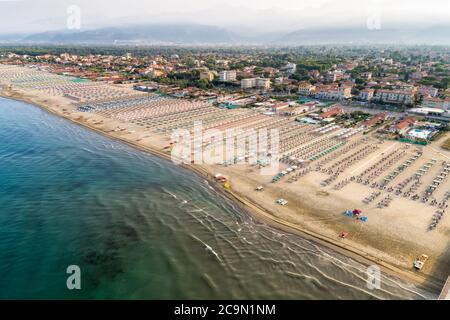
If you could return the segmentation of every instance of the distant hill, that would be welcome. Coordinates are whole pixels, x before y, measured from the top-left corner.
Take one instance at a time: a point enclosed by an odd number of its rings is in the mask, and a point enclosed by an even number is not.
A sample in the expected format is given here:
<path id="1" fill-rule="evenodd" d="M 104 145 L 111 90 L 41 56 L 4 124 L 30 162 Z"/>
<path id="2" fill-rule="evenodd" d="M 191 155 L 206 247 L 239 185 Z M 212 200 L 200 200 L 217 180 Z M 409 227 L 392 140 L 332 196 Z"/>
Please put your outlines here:
<path id="1" fill-rule="evenodd" d="M 56 31 L 34 34 L 24 37 L 21 41 L 29 42 L 54 43 L 91 43 L 110 44 L 119 42 L 130 42 L 150 44 L 152 43 L 163 44 L 213 44 L 234 43 L 240 39 L 235 34 L 225 29 L 213 26 L 195 25 L 147 25 L 143 26 L 108 27 L 95 30 L 91 30 L 76 32 L 62 31 Z"/>
<path id="2" fill-rule="evenodd" d="M 314 30 L 310 29 L 301 30 L 288 33 L 273 42 L 275 44 L 295 45 L 304 44 L 331 44 L 335 43 L 344 44 L 378 44 L 382 43 L 389 44 L 450 44 L 450 26 L 438 27 L 422 29 L 407 28 L 403 29 L 397 29 L 391 28 L 387 29 L 371 30 L 367 28 L 335 28 Z"/>
<path id="3" fill-rule="evenodd" d="M 6 43 L 10 42 L 14 42 L 21 41 L 25 36 L 26 38 L 26 34 L 25 34 L 19 33 L 21 34 L 0 34 L 0 42 L 4 42 Z"/>
<path id="4" fill-rule="evenodd" d="M 350 28 L 306 29 L 283 33 L 281 32 L 244 37 L 237 31 L 233 32 L 224 28 L 219 27 L 193 24 L 155 24 L 151 25 L 143 25 L 116 27 L 107 27 L 93 30 L 79 31 L 55 31 L 33 34 L 25 36 L 0 35 L 0 41 L 27 43 L 67 44 L 121 44 L 200 45 L 246 45 L 299 45 L 324 44 L 450 44 L 450 26 L 439 26 L 421 29 L 412 27 L 394 28 L 385 28 L 378 30 L 370 30 L 364 27 Z"/>

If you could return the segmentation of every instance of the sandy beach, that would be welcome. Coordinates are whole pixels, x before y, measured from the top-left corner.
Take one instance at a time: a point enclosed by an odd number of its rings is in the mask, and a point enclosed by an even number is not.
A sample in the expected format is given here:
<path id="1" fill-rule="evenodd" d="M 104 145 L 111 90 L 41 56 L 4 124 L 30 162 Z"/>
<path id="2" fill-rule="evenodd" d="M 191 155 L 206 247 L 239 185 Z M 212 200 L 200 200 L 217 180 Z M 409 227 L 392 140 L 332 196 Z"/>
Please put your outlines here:
<path id="1" fill-rule="evenodd" d="M 320 168 L 313 162 L 313 169 L 293 183 L 285 177 L 276 183 L 271 182 L 273 176 L 262 176 L 257 167 L 246 164 L 228 165 L 183 165 L 209 180 L 220 192 L 224 192 L 252 215 L 270 225 L 297 234 L 325 245 L 369 265 L 378 264 L 384 272 L 391 273 L 434 290 L 440 290 L 450 272 L 450 219 L 445 215 L 435 230 L 429 231 L 427 228 L 437 207 L 405 197 L 392 195 L 387 208 L 376 205 L 390 194 L 384 190 L 371 203 L 364 203 L 363 199 L 377 190 L 356 181 L 345 182 L 351 177 L 364 174 L 372 182 L 381 181 L 399 165 L 417 153 L 417 147 L 393 141 L 378 142 L 373 136 L 365 137 L 357 133 L 348 143 L 357 145 L 347 153 L 363 150 L 364 145 L 373 144 L 377 147 L 364 154 L 364 158 L 347 166 L 331 184 L 325 186 L 320 184 L 331 175 L 322 171 L 338 166 L 339 157 L 332 158 Z M 118 139 L 145 151 L 170 160 L 170 133 L 157 132 L 151 128 L 96 112 L 81 112 L 74 100 L 62 95 L 52 95 L 47 92 L 31 88 L 5 87 L 1 93 L 3 97 L 25 101 L 114 139 Z M 420 158 L 398 174 L 390 185 L 394 186 L 414 174 L 430 161 L 436 161 L 423 178 L 418 191 L 424 190 L 442 170 L 443 162 L 449 160 L 450 152 L 440 147 L 448 136 L 423 148 Z M 344 211 L 360 208 L 368 219 L 366 223 L 344 216 Z M 424 253 L 431 257 L 422 271 L 416 271 L 412 269 L 413 260 Z M 450 188 L 448 179 L 432 194 L 436 199 L 441 200 Z M 227 177 L 231 187 L 226 189 L 213 176 L 219 172 Z M 377 176 L 364 170 L 379 163 Z M 280 198 L 286 199 L 289 203 L 282 207 L 275 202 Z M 350 234 L 343 240 L 337 236 L 344 230 Z M 137 93 L 128 87 L 119 87 L 131 95 Z M 341 181 L 347 184 L 340 189 L 335 188 Z M 382 163 L 383 157 L 392 157 L 392 164 L 388 164 L 391 158 Z M 254 188 L 263 185 L 265 190 L 258 192 Z M 288 168 L 289 164 L 282 164 L 282 170 Z"/>

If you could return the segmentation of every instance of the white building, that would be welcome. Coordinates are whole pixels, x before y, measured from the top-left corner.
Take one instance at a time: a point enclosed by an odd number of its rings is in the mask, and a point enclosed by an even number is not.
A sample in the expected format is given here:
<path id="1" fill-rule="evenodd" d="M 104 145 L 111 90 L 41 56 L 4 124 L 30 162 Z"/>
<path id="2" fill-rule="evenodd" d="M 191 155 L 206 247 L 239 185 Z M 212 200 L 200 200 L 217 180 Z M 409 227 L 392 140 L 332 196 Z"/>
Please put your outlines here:
<path id="1" fill-rule="evenodd" d="M 326 81 L 331 82 L 335 82 L 339 80 L 343 79 L 344 75 L 344 72 L 341 70 L 335 70 L 327 73 L 325 77 Z"/>
<path id="2" fill-rule="evenodd" d="M 414 99 L 414 93 L 410 91 L 390 90 L 379 90 L 376 92 L 375 99 L 377 100 L 389 103 L 398 103 L 409 104 L 413 103 Z"/>
<path id="3" fill-rule="evenodd" d="M 256 87 L 256 78 L 248 78 L 246 79 L 242 79 L 241 82 L 241 88 L 245 90 L 246 89 L 248 89 Z"/>
<path id="4" fill-rule="evenodd" d="M 372 89 L 365 89 L 361 91 L 360 92 L 358 98 L 365 101 L 369 101 L 373 99 L 374 94 L 374 90 Z"/>
<path id="5" fill-rule="evenodd" d="M 266 90 L 270 88 L 271 82 L 270 84 L 270 79 L 262 78 L 249 78 L 245 79 L 242 79 L 241 82 L 241 88 L 245 90 L 246 89 L 257 88 L 264 89 Z"/>
<path id="6" fill-rule="evenodd" d="M 341 100 L 351 98 L 351 89 L 353 89 L 349 86 L 338 86 L 334 84 L 329 84 L 331 85 L 322 85 L 317 87 L 315 91 L 315 98 L 319 99 L 328 100 Z"/>
<path id="7" fill-rule="evenodd" d="M 264 89 L 266 90 L 270 88 L 271 84 L 270 79 L 262 78 L 256 78 L 256 87 L 259 88 Z"/>
<path id="8" fill-rule="evenodd" d="M 231 82 L 236 81 L 236 71 L 234 70 L 230 70 L 228 71 L 221 71 L 219 74 L 219 81 L 224 82 Z"/>
<path id="9" fill-rule="evenodd" d="M 450 112 L 447 111 L 442 109 L 432 108 L 423 107 L 421 108 L 413 108 L 408 110 L 407 113 L 410 114 L 422 116 L 433 119 L 437 119 L 446 121 L 450 121 Z"/>
<path id="10" fill-rule="evenodd" d="M 448 101 L 439 98 L 428 96 L 427 96 L 423 98 L 421 105 L 421 107 L 432 108 L 438 108 L 446 110 L 448 109 Z M 447 102 L 447 106 L 446 104 Z"/>
<path id="11" fill-rule="evenodd" d="M 288 73 L 293 74 L 296 72 L 297 65 L 294 63 L 289 63 L 291 62 L 287 63 L 285 67 L 284 66 L 284 70 Z"/>

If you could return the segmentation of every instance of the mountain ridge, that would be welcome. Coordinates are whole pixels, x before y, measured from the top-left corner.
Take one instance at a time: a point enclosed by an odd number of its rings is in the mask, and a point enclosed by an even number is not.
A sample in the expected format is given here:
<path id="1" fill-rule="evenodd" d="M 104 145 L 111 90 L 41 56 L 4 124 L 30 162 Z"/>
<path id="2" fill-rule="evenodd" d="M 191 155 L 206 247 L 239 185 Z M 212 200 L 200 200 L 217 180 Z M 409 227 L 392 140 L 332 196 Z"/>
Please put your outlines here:
<path id="1" fill-rule="evenodd" d="M 352 44 L 356 43 L 367 44 L 388 44 L 392 43 L 405 44 L 450 44 L 450 26 L 438 26 L 426 28 L 388 28 L 377 30 L 371 30 L 367 28 L 357 27 L 295 30 L 288 32 L 280 32 L 255 35 L 243 35 L 225 28 L 215 26 L 196 24 L 149 24 L 145 25 L 133 25 L 109 27 L 78 31 L 63 30 L 59 31 L 51 31 L 21 35 L 0 35 L 0 41 L 37 44 L 41 43 L 64 44 L 119 44 L 123 43 L 150 44 L 194 45 L 199 44 L 224 45 L 297 45 L 320 44 Z"/>

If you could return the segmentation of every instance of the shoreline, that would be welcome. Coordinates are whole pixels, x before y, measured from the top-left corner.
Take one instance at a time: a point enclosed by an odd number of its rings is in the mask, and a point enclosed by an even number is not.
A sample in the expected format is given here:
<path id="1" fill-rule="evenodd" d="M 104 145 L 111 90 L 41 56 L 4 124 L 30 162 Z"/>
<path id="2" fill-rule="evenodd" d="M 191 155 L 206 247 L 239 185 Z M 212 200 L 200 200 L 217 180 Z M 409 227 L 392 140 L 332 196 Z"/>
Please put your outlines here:
<path id="1" fill-rule="evenodd" d="M 213 176 L 204 168 L 198 165 L 182 164 L 182 168 L 189 170 L 198 176 L 208 181 L 215 191 L 223 195 L 236 204 L 241 209 L 251 216 L 263 222 L 271 227 L 296 235 L 344 255 L 358 262 L 368 266 L 375 264 L 379 266 L 382 272 L 410 282 L 422 288 L 438 292 L 441 288 L 440 279 L 428 275 L 415 273 L 389 263 L 379 258 L 361 250 L 348 243 L 338 243 L 336 240 L 324 235 L 304 229 L 299 225 L 285 220 L 274 215 L 267 209 L 263 207 L 248 197 L 232 189 L 228 190 L 219 187 Z M 61 117 L 73 123 L 93 131 L 105 137 L 119 141 L 139 150 L 153 155 L 168 161 L 172 161 L 169 155 L 155 148 L 152 148 L 102 130 L 91 125 L 85 121 L 82 121 L 69 117 L 62 113 L 57 112 L 42 102 L 33 99 L 15 91 L 3 88 L 0 92 L 0 96 L 5 98 L 28 103 L 56 116 Z"/>

